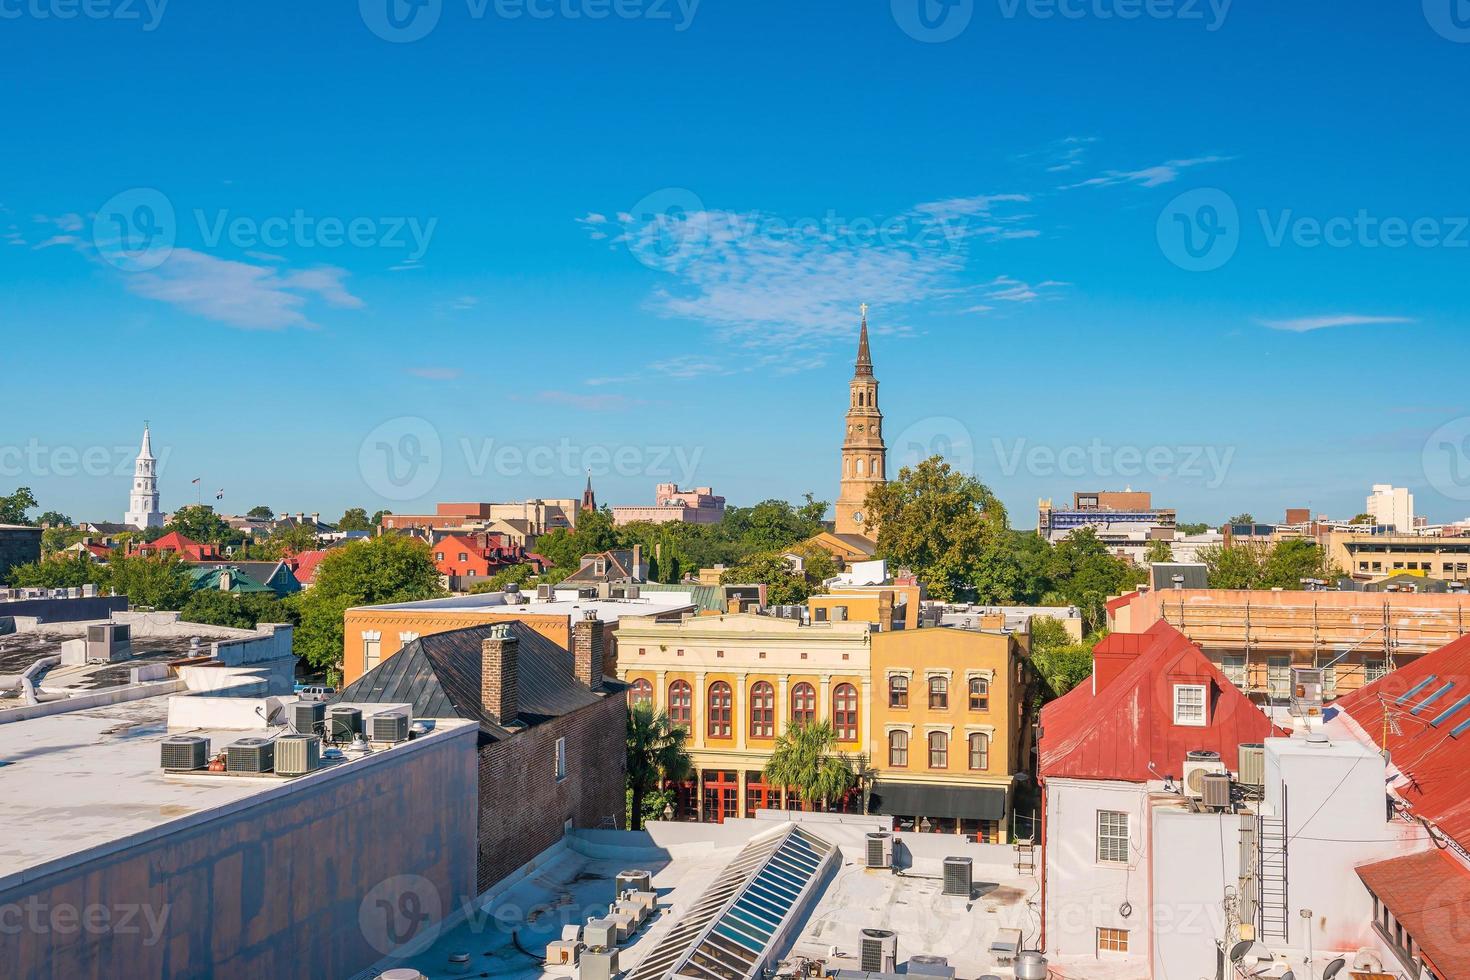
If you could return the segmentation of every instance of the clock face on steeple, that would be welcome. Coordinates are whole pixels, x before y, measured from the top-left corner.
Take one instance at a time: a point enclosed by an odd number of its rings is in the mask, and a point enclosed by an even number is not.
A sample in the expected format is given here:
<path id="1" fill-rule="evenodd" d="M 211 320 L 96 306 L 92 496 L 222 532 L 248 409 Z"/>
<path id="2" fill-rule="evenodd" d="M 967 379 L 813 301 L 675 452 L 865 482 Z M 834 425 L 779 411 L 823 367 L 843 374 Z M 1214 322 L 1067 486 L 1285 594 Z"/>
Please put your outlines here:
<path id="1" fill-rule="evenodd" d="M 860 510 L 853 513 L 853 518 L 854 522 L 860 524 L 864 522 L 864 513 Z"/>

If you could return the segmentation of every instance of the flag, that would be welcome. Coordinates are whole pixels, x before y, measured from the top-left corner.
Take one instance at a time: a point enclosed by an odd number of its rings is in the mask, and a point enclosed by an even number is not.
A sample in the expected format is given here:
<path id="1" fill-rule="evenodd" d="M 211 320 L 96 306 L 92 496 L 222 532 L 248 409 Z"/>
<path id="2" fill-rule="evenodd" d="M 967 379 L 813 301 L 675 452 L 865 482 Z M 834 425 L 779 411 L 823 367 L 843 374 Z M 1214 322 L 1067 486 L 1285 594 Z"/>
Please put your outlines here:
<path id="1" fill-rule="evenodd" d="M 216 500 L 222 500 L 224 496 L 224 492 L 222 488 L 217 491 L 216 496 Z"/>
<path id="2" fill-rule="evenodd" d="M 191 482 L 192 484 L 197 485 L 200 483 L 200 478 L 195 477 Z"/>

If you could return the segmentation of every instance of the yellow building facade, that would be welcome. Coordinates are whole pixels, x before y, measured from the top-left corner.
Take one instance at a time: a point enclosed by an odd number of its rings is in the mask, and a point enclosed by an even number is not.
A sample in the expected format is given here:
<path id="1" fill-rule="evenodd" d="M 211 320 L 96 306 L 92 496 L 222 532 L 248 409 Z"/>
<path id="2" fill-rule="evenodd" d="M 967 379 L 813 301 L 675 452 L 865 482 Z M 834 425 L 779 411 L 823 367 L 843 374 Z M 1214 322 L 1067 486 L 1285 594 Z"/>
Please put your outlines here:
<path id="1" fill-rule="evenodd" d="M 860 775 L 859 786 L 840 808 L 893 815 L 895 825 L 937 832 L 962 833 L 997 842 L 1006 840 L 1013 777 L 1026 753 L 1021 649 L 1011 634 L 944 628 L 882 630 L 865 621 L 808 622 L 751 613 L 686 617 L 680 622 L 655 622 L 626 617 L 620 624 L 618 678 L 629 685 L 629 701 L 648 703 L 688 729 L 695 779 L 678 790 L 677 817 L 710 821 L 753 815 L 758 809 L 801 806 L 801 801 L 766 782 L 763 773 L 779 735 L 792 722 L 822 720 L 834 725 L 839 747 Z"/>

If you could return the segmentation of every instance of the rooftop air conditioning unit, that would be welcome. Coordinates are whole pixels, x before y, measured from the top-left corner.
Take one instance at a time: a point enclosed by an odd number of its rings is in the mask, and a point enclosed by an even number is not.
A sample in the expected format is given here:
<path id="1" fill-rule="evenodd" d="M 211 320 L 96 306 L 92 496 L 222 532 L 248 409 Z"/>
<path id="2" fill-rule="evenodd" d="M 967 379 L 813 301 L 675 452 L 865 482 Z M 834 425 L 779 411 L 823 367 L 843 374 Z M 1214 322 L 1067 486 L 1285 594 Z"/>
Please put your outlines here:
<path id="1" fill-rule="evenodd" d="M 368 719 L 370 726 L 370 742 L 396 743 L 408 740 L 410 721 L 407 713 L 395 711 L 375 714 Z"/>
<path id="2" fill-rule="evenodd" d="M 641 590 L 639 586 L 635 585 L 629 585 L 624 590 L 624 599 L 635 600 L 641 598 Z"/>
<path id="3" fill-rule="evenodd" d="M 554 586 L 550 584 L 541 584 L 537 586 L 536 597 L 538 601 L 549 601 L 554 599 Z"/>
<path id="4" fill-rule="evenodd" d="M 1203 776 L 1208 773 L 1225 773 L 1226 770 L 1218 752 L 1210 750 L 1194 750 L 1187 753 L 1183 768 L 1182 776 L 1184 795 L 1190 799 L 1201 800 L 1203 795 Z"/>
<path id="5" fill-rule="evenodd" d="M 630 890 L 642 893 L 652 893 L 653 889 L 651 881 L 652 873 L 646 870 L 636 869 L 634 870 L 626 870 L 618 873 L 615 880 L 616 891 L 619 895 Z"/>
<path id="6" fill-rule="evenodd" d="M 906 971 L 908 975 L 941 978 L 955 978 L 955 969 L 949 963 L 947 957 L 936 955 L 913 955 L 907 960 Z"/>
<path id="7" fill-rule="evenodd" d="M 320 766 L 320 739 L 313 735 L 297 734 L 279 736 L 276 741 L 274 751 L 275 772 L 280 775 L 293 776 L 307 774 Z"/>
<path id="8" fill-rule="evenodd" d="M 618 941 L 618 932 L 616 923 L 607 918 L 590 918 L 583 929 L 583 940 L 589 948 L 601 948 L 605 949 L 616 948 Z"/>
<path id="9" fill-rule="evenodd" d="M 620 972 L 619 965 L 618 949 L 614 946 L 605 948 L 591 947 L 582 952 L 578 964 L 578 980 L 610 980 Z"/>
<path id="10" fill-rule="evenodd" d="M 893 835 L 888 832 L 871 832 L 866 835 L 865 850 L 865 867 L 871 869 L 887 869 L 892 867 Z"/>
<path id="11" fill-rule="evenodd" d="M 1263 743 L 1247 743 L 1239 745 L 1239 782 L 1242 786 L 1254 789 L 1263 789 L 1265 782 L 1265 756 Z"/>
<path id="12" fill-rule="evenodd" d="M 297 733 L 311 735 L 321 735 L 324 731 L 326 705 L 324 701 L 299 701 L 292 704 L 290 714 L 291 726 Z"/>
<path id="13" fill-rule="evenodd" d="M 207 766 L 210 742 L 206 737 L 192 735 L 178 735 L 165 738 L 161 744 L 161 765 L 164 770 L 178 772 L 203 769 Z"/>
<path id="14" fill-rule="evenodd" d="M 227 772 L 252 773 L 268 773 L 272 771 L 274 759 L 274 743 L 269 739 L 257 737 L 249 737 L 240 740 L 226 747 L 226 768 Z"/>
<path id="15" fill-rule="evenodd" d="M 895 932 L 883 929 L 862 929 L 860 939 L 860 968 L 865 973 L 896 973 L 897 936 Z"/>
<path id="16" fill-rule="evenodd" d="M 1231 779 L 1227 773 L 1206 772 L 1201 775 L 1201 802 L 1206 807 L 1217 810 L 1225 810 L 1229 808 L 1231 801 Z"/>
<path id="17" fill-rule="evenodd" d="M 345 706 L 335 706 L 328 713 L 328 729 L 329 737 L 334 741 L 351 741 L 355 735 L 361 734 L 363 730 L 361 709 Z"/>
<path id="18" fill-rule="evenodd" d="M 946 857 L 943 863 L 943 877 L 942 894 L 950 896 L 961 896 L 967 899 L 971 898 L 973 882 L 973 860 L 968 857 Z"/>

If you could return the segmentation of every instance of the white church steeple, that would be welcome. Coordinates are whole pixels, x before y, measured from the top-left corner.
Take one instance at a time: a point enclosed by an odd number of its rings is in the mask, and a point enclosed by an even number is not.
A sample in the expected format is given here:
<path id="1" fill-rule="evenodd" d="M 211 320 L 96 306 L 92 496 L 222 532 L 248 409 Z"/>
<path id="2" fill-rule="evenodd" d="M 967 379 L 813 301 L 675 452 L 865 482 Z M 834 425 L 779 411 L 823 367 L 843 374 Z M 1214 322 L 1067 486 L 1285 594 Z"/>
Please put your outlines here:
<path id="1" fill-rule="evenodd" d="M 134 476 L 130 497 L 129 509 L 125 517 L 124 523 L 140 529 L 163 526 L 163 517 L 159 507 L 159 495 L 157 489 L 156 461 L 151 449 L 151 438 L 149 426 L 146 421 L 139 455 L 136 459 Z"/>

